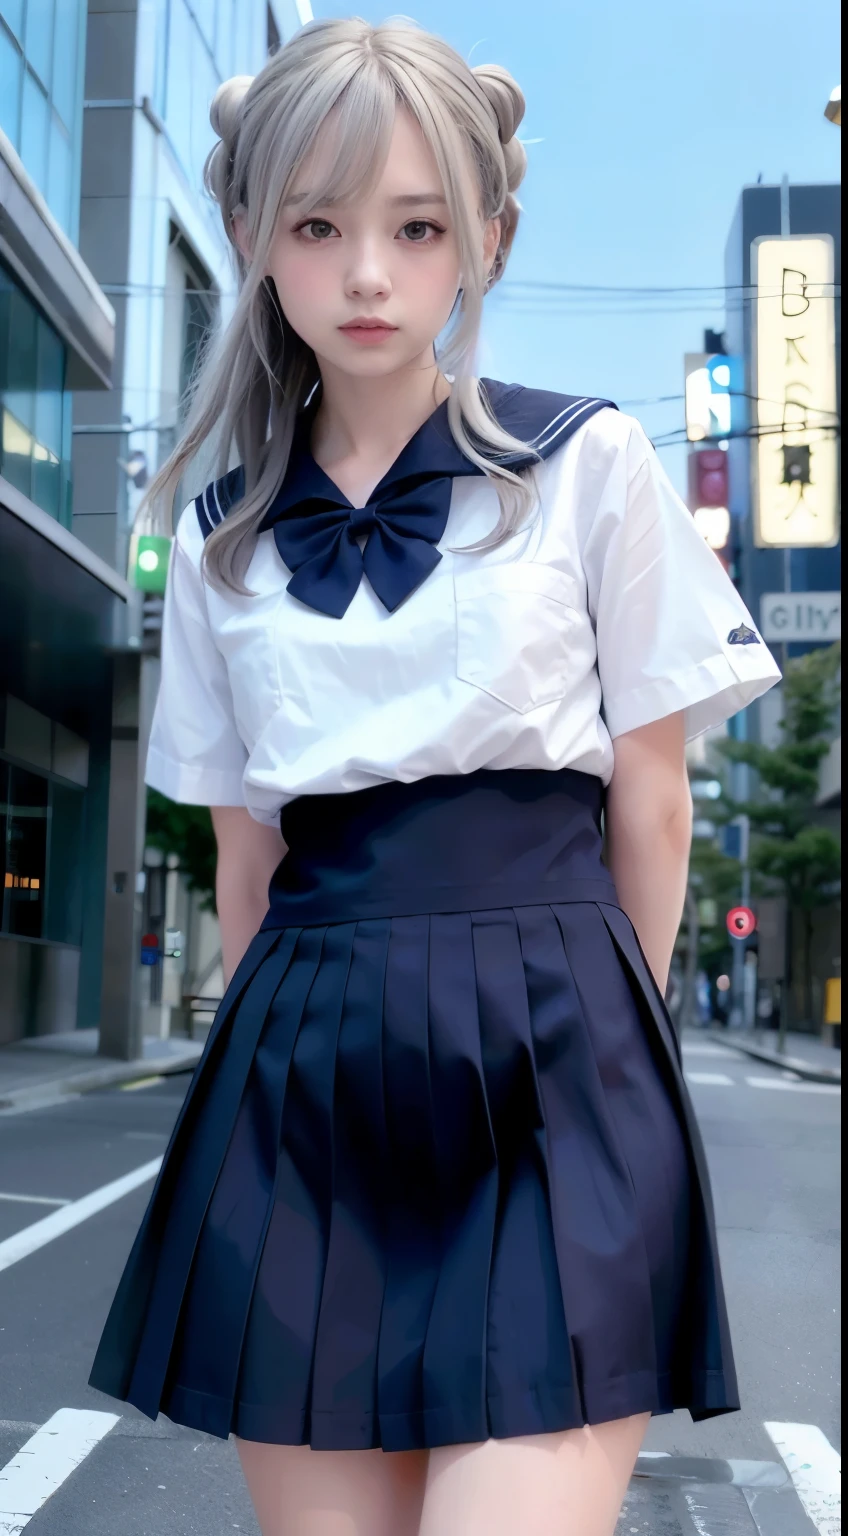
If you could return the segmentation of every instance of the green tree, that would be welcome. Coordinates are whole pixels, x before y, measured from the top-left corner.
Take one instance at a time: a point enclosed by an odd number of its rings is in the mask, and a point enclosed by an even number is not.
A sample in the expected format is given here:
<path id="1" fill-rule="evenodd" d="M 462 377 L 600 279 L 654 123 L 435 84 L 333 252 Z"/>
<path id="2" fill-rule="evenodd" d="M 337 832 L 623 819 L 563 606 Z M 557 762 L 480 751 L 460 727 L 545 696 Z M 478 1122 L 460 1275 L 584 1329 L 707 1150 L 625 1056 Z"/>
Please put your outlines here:
<path id="1" fill-rule="evenodd" d="M 841 857 L 840 838 L 822 824 L 816 803 L 822 762 L 830 750 L 840 699 L 840 646 L 814 649 L 802 658 L 789 662 L 784 674 L 781 739 L 775 747 L 729 739 L 721 743 L 721 750 L 731 761 L 748 764 L 757 774 L 757 793 L 749 801 L 728 803 L 730 815 L 747 814 L 751 827 L 750 863 L 756 890 L 784 895 L 793 921 L 802 924 L 800 996 L 805 1023 L 813 1019 L 812 970 L 813 913 L 838 898 Z"/>
<path id="2" fill-rule="evenodd" d="M 208 808 L 175 803 L 157 791 L 150 788 L 147 798 L 146 842 L 167 854 L 177 854 L 179 861 L 179 868 L 186 879 L 188 887 L 201 895 L 201 905 L 204 910 L 215 911 L 215 895 L 216 843 Z"/>

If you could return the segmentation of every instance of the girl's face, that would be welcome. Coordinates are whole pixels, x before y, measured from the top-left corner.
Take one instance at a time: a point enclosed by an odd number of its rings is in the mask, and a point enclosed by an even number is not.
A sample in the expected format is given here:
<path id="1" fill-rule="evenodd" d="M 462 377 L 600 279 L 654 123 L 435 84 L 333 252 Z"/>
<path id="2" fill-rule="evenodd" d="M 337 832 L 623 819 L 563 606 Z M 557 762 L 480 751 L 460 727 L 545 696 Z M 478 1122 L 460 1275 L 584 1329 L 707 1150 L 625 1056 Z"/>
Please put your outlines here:
<path id="1" fill-rule="evenodd" d="M 322 183 L 322 155 L 332 154 L 332 135 L 317 144 L 314 154 L 302 169 L 282 210 L 269 254 L 267 272 L 273 278 L 281 306 L 292 328 L 315 352 L 319 365 L 359 378 L 383 377 L 410 365 L 433 363 L 433 342 L 449 320 L 461 282 L 458 245 L 434 156 L 416 122 L 404 108 L 398 108 L 384 174 L 368 195 L 349 202 L 310 206 L 308 186 Z M 481 262 L 486 272 L 493 262 L 500 234 L 497 219 L 481 227 Z"/>

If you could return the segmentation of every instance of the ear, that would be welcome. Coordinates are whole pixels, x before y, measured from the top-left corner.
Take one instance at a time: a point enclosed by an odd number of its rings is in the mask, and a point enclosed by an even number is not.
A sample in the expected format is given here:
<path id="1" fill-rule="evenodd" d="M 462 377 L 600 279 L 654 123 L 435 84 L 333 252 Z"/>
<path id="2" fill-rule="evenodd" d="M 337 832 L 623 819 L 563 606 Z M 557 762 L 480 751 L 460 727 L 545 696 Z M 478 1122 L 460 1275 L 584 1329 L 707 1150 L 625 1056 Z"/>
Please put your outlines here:
<path id="1" fill-rule="evenodd" d="M 488 276 L 493 265 L 500 244 L 502 227 L 502 220 L 497 217 L 487 221 L 484 227 L 483 236 L 483 249 L 482 253 L 484 274 Z"/>
<path id="2" fill-rule="evenodd" d="M 231 215 L 231 223 L 233 238 L 242 256 L 249 265 L 252 259 L 252 254 L 247 235 L 247 224 L 245 211 L 240 207 Z"/>

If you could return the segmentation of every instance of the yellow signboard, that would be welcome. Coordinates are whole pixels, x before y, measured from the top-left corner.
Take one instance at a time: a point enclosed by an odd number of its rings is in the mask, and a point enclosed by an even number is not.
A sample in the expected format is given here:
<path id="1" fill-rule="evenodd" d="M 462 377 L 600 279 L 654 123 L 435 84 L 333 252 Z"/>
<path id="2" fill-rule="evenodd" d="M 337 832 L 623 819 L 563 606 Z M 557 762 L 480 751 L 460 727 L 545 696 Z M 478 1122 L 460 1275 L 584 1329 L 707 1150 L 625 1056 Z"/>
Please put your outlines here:
<path id="1" fill-rule="evenodd" d="M 838 539 L 838 472 L 833 240 L 829 235 L 786 237 L 760 237 L 752 245 L 752 281 L 754 288 L 754 420 L 757 425 L 755 464 L 755 543 L 762 547 L 834 546 Z"/>

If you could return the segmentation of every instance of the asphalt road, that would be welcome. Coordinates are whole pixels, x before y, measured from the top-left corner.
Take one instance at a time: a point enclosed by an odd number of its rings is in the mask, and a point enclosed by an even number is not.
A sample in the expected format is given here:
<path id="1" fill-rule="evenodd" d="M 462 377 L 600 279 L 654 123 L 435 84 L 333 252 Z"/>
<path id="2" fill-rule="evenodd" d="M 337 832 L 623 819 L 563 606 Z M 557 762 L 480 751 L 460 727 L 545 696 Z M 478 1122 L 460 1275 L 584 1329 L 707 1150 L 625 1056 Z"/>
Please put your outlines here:
<path id="1" fill-rule="evenodd" d="M 155 1425 L 87 1388 L 86 1378 L 102 1323 L 149 1193 L 147 1181 L 11 1264 L 9 1240 L 54 1212 L 75 1213 L 72 1203 L 152 1162 L 163 1150 L 188 1079 L 177 1077 L 127 1089 L 93 1093 L 54 1107 L 0 1116 L 0 1536 L 142 1536 L 259 1536 L 233 1447 L 159 1420 Z M 622 1536 L 838 1536 L 840 1520 L 835 1485 L 838 1415 L 838 1091 L 807 1086 L 696 1038 L 686 1049 L 687 1070 L 708 1147 L 744 1408 L 743 1413 L 693 1426 L 685 1413 L 653 1420 L 620 1524 Z"/>

